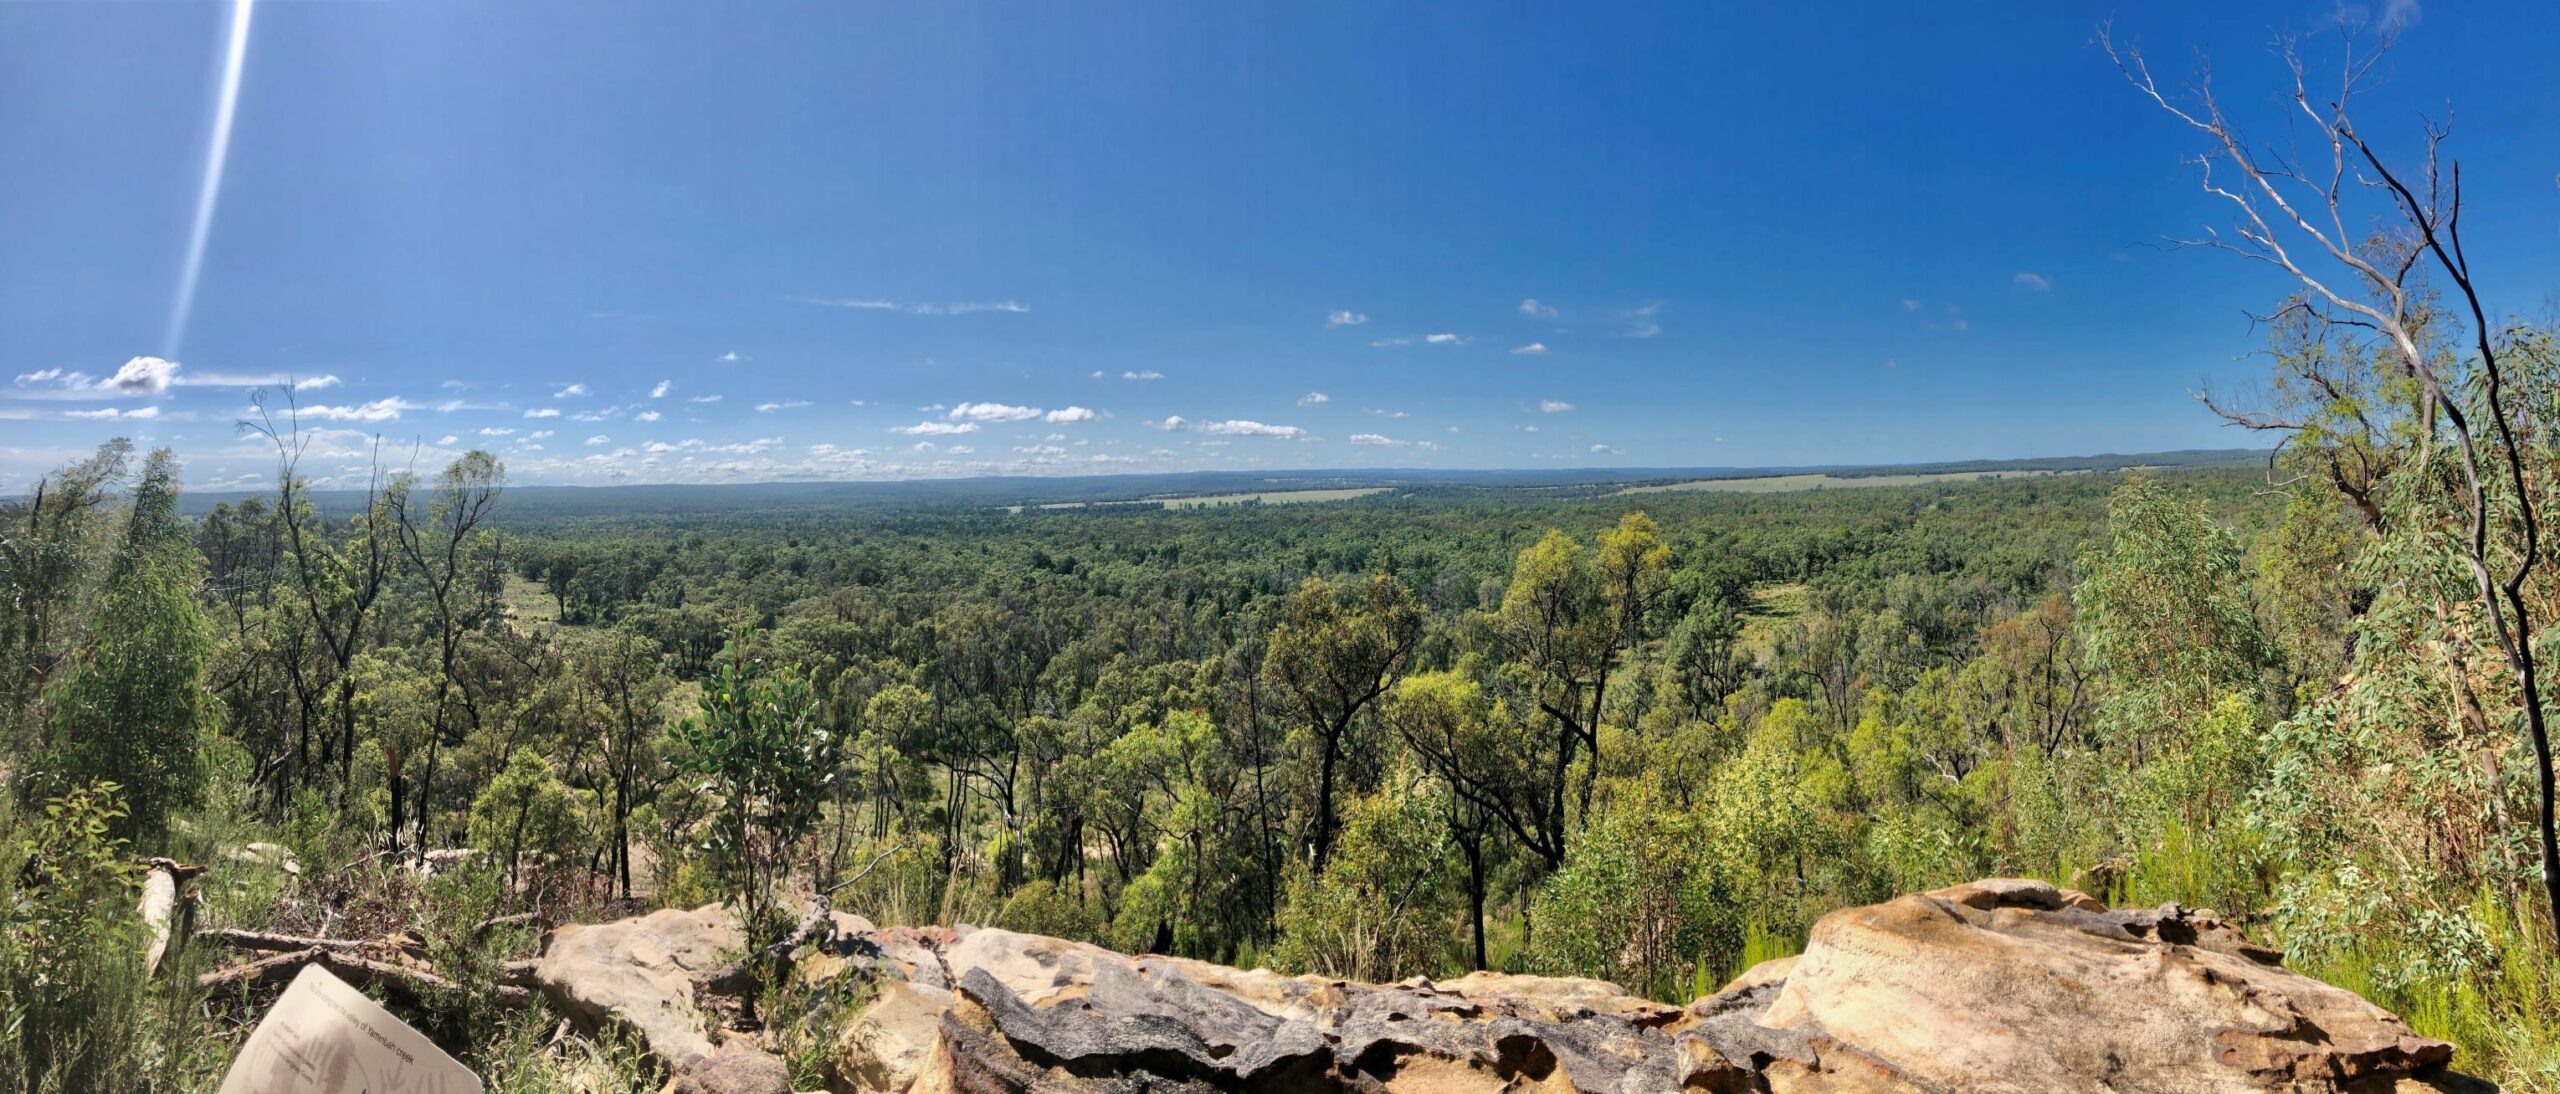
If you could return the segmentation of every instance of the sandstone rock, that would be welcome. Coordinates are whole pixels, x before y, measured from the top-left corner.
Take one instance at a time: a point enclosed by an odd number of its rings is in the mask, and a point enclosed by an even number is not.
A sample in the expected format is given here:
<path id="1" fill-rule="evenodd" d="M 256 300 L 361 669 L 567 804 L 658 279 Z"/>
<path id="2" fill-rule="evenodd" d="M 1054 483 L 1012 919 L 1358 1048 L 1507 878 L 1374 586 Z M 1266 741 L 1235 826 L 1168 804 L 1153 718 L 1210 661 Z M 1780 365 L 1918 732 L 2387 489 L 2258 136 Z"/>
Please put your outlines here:
<path id="1" fill-rule="evenodd" d="M 1087 944 L 993 929 L 885 928 L 844 913 L 795 966 L 804 980 L 867 976 L 875 995 L 830 1035 L 831 1089 L 864 1092 L 1197 1092 L 1241 1090 L 1467 1092 L 1679 1090 L 1824 1094 L 1936 1091 L 2395 1092 L 2487 1089 L 2444 1070 L 2452 1050 L 2352 994 L 2295 974 L 2213 915 L 2176 907 L 2110 910 L 2088 896 L 2032 881 L 1990 880 L 1833 913 L 1815 927 L 1805 954 L 1756 966 L 1716 994 L 1679 1008 L 1644 999 L 1603 981 L 1484 973 L 1374 985 L 1114 952 Z M 550 962 L 594 1014 L 644 1029 L 661 1058 L 679 1060 L 709 1045 L 685 979 L 737 944 L 725 917 L 706 908 L 556 935 Z M 621 979 L 575 966 L 637 960 L 653 971 Z"/>
<path id="2" fill-rule="evenodd" d="M 638 918 L 597 925 L 567 925 L 554 930 L 533 970 L 534 980 L 556 1007 L 592 1034 L 611 1023 L 637 1035 L 651 1053 L 671 1068 L 714 1049 L 708 1022 L 693 1000 L 698 983 L 721 968 L 725 956 L 744 949 L 744 940 L 732 914 L 717 904 L 693 909 L 666 909 Z"/>
<path id="3" fill-rule="evenodd" d="M 1804 1036 L 1820 1062 L 1851 1055 L 1915 1089 L 2041 1091 L 2099 1086 L 2120 1091 L 2326 1090 L 2389 1082 L 2446 1064 L 2451 1045 L 2418 1037 L 2403 1021 L 2347 991 L 2292 973 L 2216 919 L 2176 908 L 2108 911 L 2084 896 L 2035 882 L 1993 880 L 1830 913 L 1819 922 L 1758 1024 Z"/>
<path id="4" fill-rule="evenodd" d="M 732 1044 L 724 1047 L 716 1054 L 697 1057 L 678 1069 L 668 1094 L 793 1094 L 786 1066 L 781 1060 L 755 1049 Z"/>
<path id="5" fill-rule="evenodd" d="M 944 1013 L 951 1007 L 955 996 L 943 989 L 891 979 L 881 985 L 876 998 L 839 1031 L 830 1063 L 844 1088 L 866 1094 L 886 1094 L 911 1090 L 939 1047 Z"/>

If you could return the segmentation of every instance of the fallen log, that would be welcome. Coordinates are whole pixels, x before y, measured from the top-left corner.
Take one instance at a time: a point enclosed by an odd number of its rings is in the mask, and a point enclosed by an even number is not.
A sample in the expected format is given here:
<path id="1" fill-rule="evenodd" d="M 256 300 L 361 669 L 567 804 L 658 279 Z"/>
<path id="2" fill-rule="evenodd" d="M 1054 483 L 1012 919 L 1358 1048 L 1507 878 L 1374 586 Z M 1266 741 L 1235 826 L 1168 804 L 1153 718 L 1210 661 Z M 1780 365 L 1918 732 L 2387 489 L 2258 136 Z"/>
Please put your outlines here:
<path id="1" fill-rule="evenodd" d="M 196 983 L 207 990 L 263 988 L 287 981 L 305 965 L 316 962 L 356 986 L 377 985 L 403 993 L 415 1001 L 435 992 L 463 992 L 462 986 L 434 971 L 376 960 L 349 949 L 332 947 L 341 940 L 320 940 L 330 943 L 276 953 L 267 957 L 203 974 Z M 527 988 L 511 984 L 498 984 L 494 990 L 502 1004 L 512 1009 L 529 1005 L 533 997 Z"/>
<path id="2" fill-rule="evenodd" d="M 373 943 L 356 939 L 330 939 L 255 931 L 237 928 L 211 928 L 198 932 L 197 936 L 207 941 L 240 949 L 274 952 L 284 952 L 319 949 L 347 952 L 358 951 Z"/>
<path id="3" fill-rule="evenodd" d="M 148 872 L 140 897 L 139 914 L 149 934 L 144 955 L 144 976 L 154 976 L 173 945 L 172 918 L 192 921 L 192 907 L 187 908 L 189 915 L 179 916 L 185 883 L 204 873 L 206 867 L 180 863 L 170 859 L 156 857 L 147 860 Z M 184 945 L 184 931 L 175 931 L 177 944 Z M 182 921 L 178 926 L 182 928 L 190 924 Z"/>

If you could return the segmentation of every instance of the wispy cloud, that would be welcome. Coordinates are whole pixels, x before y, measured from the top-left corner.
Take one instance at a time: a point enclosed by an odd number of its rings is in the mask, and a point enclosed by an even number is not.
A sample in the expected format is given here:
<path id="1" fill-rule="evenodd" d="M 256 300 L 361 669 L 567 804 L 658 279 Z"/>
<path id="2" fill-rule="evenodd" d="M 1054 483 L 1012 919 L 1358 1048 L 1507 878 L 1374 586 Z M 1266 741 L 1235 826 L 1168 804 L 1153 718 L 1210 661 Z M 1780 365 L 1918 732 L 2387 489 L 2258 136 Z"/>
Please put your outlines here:
<path id="1" fill-rule="evenodd" d="M 715 358 L 716 361 L 726 363 L 735 363 L 750 360 L 745 356 L 733 350 L 725 353 Z"/>
<path id="2" fill-rule="evenodd" d="M 2023 271 L 2014 275 L 2012 284 L 2021 289 L 2033 292 L 2049 292 L 2052 288 L 2052 282 L 2049 277 L 2032 271 Z"/>
<path id="3" fill-rule="evenodd" d="M 802 298 L 803 302 L 829 307 L 845 309 L 886 311 L 925 316 L 956 316 L 986 312 L 1027 314 L 1031 308 L 1015 300 L 954 302 L 950 303 L 905 303 L 875 298 L 830 299 L 820 298 Z"/>
<path id="4" fill-rule="evenodd" d="M 1245 419 L 1202 421 L 1187 420 L 1179 416 L 1169 416 L 1156 425 L 1160 429 L 1173 432 L 1187 431 L 1218 436 L 1246 436 L 1279 439 L 1300 439 L 1308 435 L 1304 429 L 1294 426 L 1268 424 Z"/>
<path id="5" fill-rule="evenodd" d="M 1326 393 L 1319 391 L 1312 391 L 1296 399 L 1296 404 L 1300 406 L 1309 406 L 1320 405 L 1327 402 L 1331 399 Z"/>
<path id="6" fill-rule="evenodd" d="M 1362 313 L 1349 310 L 1335 310 L 1328 313 L 1326 323 L 1327 328 L 1346 326 L 1355 326 L 1369 322 L 1369 317 Z"/>
<path id="7" fill-rule="evenodd" d="M 560 409 L 548 407 L 527 409 L 523 413 L 523 417 L 530 419 L 543 419 L 560 417 L 561 413 Z"/>
<path id="8" fill-rule="evenodd" d="M 716 403 L 722 401 L 724 396 L 717 394 L 689 396 L 687 402 L 698 404 Z"/>
<path id="9" fill-rule="evenodd" d="M 325 421 L 377 422 L 399 420 L 404 411 L 418 409 L 415 405 L 397 397 L 387 397 L 382 399 L 351 405 L 316 405 L 295 407 L 293 412 L 296 417 Z"/>
<path id="10" fill-rule="evenodd" d="M 964 401 L 950 409 L 946 415 L 948 419 L 984 422 L 1008 422 L 1040 417 L 1043 413 L 1042 409 L 1026 406 L 1019 406 L 990 402 L 970 402 Z"/>
<path id="11" fill-rule="evenodd" d="M 811 405 L 808 400 L 785 400 L 781 401 L 773 401 L 756 404 L 754 408 L 757 413 L 768 413 L 779 410 L 799 408 Z"/>
<path id="12" fill-rule="evenodd" d="M 1589 451 L 1596 454 L 1622 454 L 1621 450 L 1611 445 L 1595 443 L 1591 445 Z"/>
<path id="13" fill-rule="evenodd" d="M 611 443 L 608 435 L 599 434 L 587 437 L 583 443 L 588 446 L 602 446 Z"/>
<path id="14" fill-rule="evenodd" d="M 583 397 L 589 395 L 589 389 L 582 383 L 572 383 L 555 391 L 552 398 L 561 399 Z"/>
<path id="15" fill-rule="evenodd" d="M 157 418 L 161 412 L 158 406 L 146 406 L 129 410 L 112 407 L 84 410 L 70 410 L 62 412 L 65 418 L 80 420 L 147 420 Z"/>
<path id="16" fill-rule="evenodd" d="M 1358 433 L 1349 436 L 1349 443 L 1362 446 L 1407 447 L 1410 442 L 1395 439 L 1373 433 Z"/>
<path id="17" fill-rule="evenodd" d="M 977 432 L 981 427 L 977 422 L 955 422 L 926 420 L 911 425 L 892 427 L 892 432 L 914 436 L 931 436 L 965 434 Z"/>
<path id="18" fill-rule="evenodd" d="M 661 420 L 663 414 L 654 410 L 637 413 L 633 416 L 635 421 L 645 423 L 653 423 Z"/>
<path id="19" fill-rule="evenodd" d="M 1576 409 L 1576 404 L 1563 400 L 1551 398 L 1541 398 L 1537 405 L 1539 411 L 1545 413 L 1555 413 L 1569 411 Z"/>
<path id="20" fill-rule="evenodd" d="M 1055 424 L 1077 423 L 1094 420 L 1098 415 L 1096 411 L 1080 406 L 1068 406 L 1047 411 L 1043 416 L 1044 421 Z"/>
<path id="21" fill-rule="evenodd" d="M 249 374 L 217 373 L 182 373 L 172 377 L 171 386 L 221 388 L 278 388 L 296 391 L 321 390 L 341 385 L 341 379 L 333 374 L 301 378 L 278 372 Z"/>
<path id="22" fill-rule="evenodd" d="M 1665 302 L 1656 300 L 1648 302 L 1628 310 L 1625 314 L 1620 332 L 1623 336 L 1635 338 L 1650 338 L 1660 334 L 1663 329 L 1657 318 L 1665 307 Z"/>
<path id="23" fill-rule="evenodd" d="M 1549 353 L 1549 348 L 1544 344 L 1537 341 L 1514 348 L 1510 352 L 1515 355 L 1543 355 Z"/>
<path id="24" fill-rule="evenodd" d="M 673 389 L 671 380 L 662 380 L 650 389 L 648 397 L 652 399 L 659 399 L 664 397 Z"/>
<path id="25" fill-rule="evenodd" d="M 1165 374 L 1154 370 L 1126 370 L 1121 375 L 1121 379 L 1132 381 L 1153 381 L 1163 379 Z"/>
<path id="26" fill-rule="evenodd" d="M 1533 298 L 1522 300 L 1518 307 L 1519 314 L 1527 317 L 1545 319 L 1555 319 L 1560 313 L 1552 306 L 1543 304 Z"/>

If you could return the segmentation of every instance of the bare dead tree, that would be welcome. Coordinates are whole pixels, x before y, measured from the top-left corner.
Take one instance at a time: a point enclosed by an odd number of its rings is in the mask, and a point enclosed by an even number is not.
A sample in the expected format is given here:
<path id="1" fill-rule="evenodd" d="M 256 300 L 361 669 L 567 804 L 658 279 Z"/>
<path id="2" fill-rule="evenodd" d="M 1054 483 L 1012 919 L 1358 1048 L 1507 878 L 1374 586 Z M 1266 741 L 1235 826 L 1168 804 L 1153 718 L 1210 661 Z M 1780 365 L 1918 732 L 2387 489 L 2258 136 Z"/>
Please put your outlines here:
<path id="1" fill-rule="evenodd" d="M 2208 151 L 2197 158 L 2203 190 L 2235 210 L 2237 243 L 2216 232 L 2177 244 L 2222 250 L 2283 270 L 2306 290 L 2301 302 L 2324 324 L 2361 329 L 2385 346 L 2421 389 L 2422 461 L 2440 444 L 2439 424 L 2460 464 L 2462 509 L 2467 525 L 2462 551 L 2493 638 L 2518 689 L 2524 728 L 2535 757 L 2541 876 L 2555 931 L 2560 931 L 2560 834 L 2554 834 L 2555 777 L 2525 582 L 2541 559 L 2539 502 L 2526 482 L 2527 453 L 2511 408 L 2500 334 L 2489 323 L 2461 238 L 2461 167 L 2442 158 L 2449 125 L 2426 124 L 2424 160 L 2408 176 L 2390 167 L 2352 123 L 2348 104 L 2391 47 L 2387 29 L 2360 55 L 2360 28 L 2348 27 L 2334 85 L 2315 98 L 2297 42 L 2284 40 L 2277 50 L 2291 77 L 2290 103 L 2326 162 L 2305 162 L 2249 139 L 2216 100 L 2208 74 L 2175 95 L 2162 90 L 2137 48 L 2120 47 L 2103 27 L 2098 41 L 2137 91 L 2208 140 Z M 2484 398 L 2487 437 L 2481 437 L 2440 360 L 2428 350 L 2426 327 L 2433 312 L 2415 277 L 2423 261 L 2446 279 L 2469 324 L 2472 374 Z M 2350 206 L 2375 195 L 2409 235 L 2406 247 L 2361 247 L 2347 229 Z M 2238 182 L 2217 181 L 2216 168 L 2237 172 Z M 2500 488 L 2511 495 L 2502 509 L 2491 493 Z"/>

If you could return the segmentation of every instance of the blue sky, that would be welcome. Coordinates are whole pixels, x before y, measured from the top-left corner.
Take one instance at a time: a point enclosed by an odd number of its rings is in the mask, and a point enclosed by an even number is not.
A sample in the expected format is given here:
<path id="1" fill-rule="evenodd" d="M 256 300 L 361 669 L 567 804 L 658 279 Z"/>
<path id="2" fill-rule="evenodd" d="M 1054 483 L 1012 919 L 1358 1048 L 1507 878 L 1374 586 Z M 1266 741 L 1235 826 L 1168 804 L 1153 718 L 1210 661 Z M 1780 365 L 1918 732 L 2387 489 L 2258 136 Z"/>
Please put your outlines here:
<path id="1" fill-rule="evenodd" d="M 274 457 L 235 432 L 253 389 L 302 405 L 315 478 L 349 474 L 377 435 L 401 466 L 487 446 L 520 482 L 727 481 L 1242 468 L 1789 465 L 2025 456 L 2235 445 L 2188 393 L 2255 373 L 2247 317 L 2287 287 L 2236 258 L 2150 245 L 2227 219 L 2194 186 L 2194 138 L 2131 93 L 2091 40 L 2105 18 L 2177 76 L 2203 51 L 2232 107 L 2280 129 L 2271 36 L 2335 23 L 2326 4 L 1435 5 L 266 2 L 251 16 L 233 128 L 185 329 L 172 330 L 224 78 L 227 3 L 0 3 L 0 378 L 0 488 L 13 488 L 114 434 L 177 447 L 196 486 L 266 486 Z M 2548 68 L 2560 4 L 2393 0 L 2404 35 L 2361 120 L 2408 149 L 2422 112 L 2457 106 L 2476 263 L 2524 311 L 2560 282 L 2560 80 Z"/>

